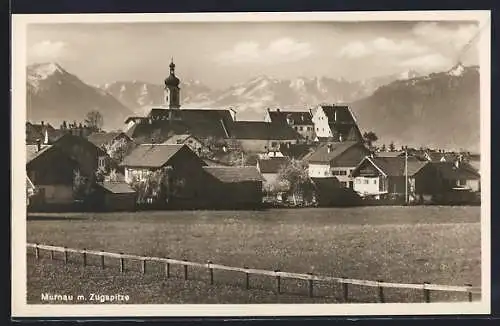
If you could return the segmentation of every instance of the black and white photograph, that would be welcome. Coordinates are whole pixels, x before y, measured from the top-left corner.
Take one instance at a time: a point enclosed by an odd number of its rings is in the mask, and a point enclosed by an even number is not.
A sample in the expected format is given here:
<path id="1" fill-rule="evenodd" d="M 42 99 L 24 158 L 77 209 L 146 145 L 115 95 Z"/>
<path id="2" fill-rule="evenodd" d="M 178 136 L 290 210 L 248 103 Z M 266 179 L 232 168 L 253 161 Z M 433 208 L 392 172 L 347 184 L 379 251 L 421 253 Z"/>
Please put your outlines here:
<path id="1" fill-rule="evenodd" d="M 12 47 L 12 248 L 12 314 L 20 316 L 218 316 L 321 315 L 489 313 L 490 169 L 490 11 L 406 12 L 240 13 L 211 14 L 13 15 Z"/>

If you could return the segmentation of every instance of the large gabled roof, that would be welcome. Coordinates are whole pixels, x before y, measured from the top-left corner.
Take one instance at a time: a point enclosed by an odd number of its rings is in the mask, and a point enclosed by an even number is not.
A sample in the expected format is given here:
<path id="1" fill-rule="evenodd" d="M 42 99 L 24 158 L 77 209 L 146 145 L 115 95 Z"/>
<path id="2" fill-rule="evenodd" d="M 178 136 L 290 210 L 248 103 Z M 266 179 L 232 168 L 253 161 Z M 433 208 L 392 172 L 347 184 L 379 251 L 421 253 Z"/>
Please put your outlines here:
<path id="1" fill-rule="evenodd" d="M 308 111 L 290 111 L 274 110 L 276 111 L 269 110 L 268 112 L 272 123 L 281 124 L 288 124 L 287 119 L 291 119 L 295 125 L 313 125 L 312 118 L 312 114 Z"/>
<path id="2" fill-rule="evenodd" d="M 240 167 L 234 166 L 206 166 L 202 168 L 208 173 L 214 177 L 222 182 L 227 183 L 234 183 L 252 181 L 263 181 L 263 177 L 255 166 L 244 166 Z"/>
<path id="3" fill-rule="evenodd" d="M 124 158 L 120 165 L 123 166 L 135 167 L 152 168 L 159 168 L 163 166 L 169 162 L 169 160 L 183 148 L 187 148 L 189 150 L 186 145 L 170 144 L 141 144 L 136 147 L 131 153 Z"/>
<path id="4" fill-rule="evenodd" d="M 472 166 L 467 163 L 463 162 L 456 166 L 454 162 L 429 162 L 430 165 L 438 171 L 441 176 L 445 179 L 452 180 L 466 179 L 467 180 L 476 180 L 480 179 L 480 174 Z"/>
<path id="5" fill-rule="evenodd" d="M 128 138 L 129 138 L 125 133 L 121 132 L 97 132 L 90 134 L 87 138 L 90 142 L 99 147 L 112 142 L 118 137 L 122 135 Z"/>
<path id="6" fill-rule="evenodd" d="M 294 129 L 287 125 L 274 125 L 274 124 L 262 121 L 238 121 L 233 123 L 231 127 L 229 132 L 231 137 L 238 139 L 272 140 L 295 140 L 301 137 Z"/>
<path id="7" fill-rule="evenodd" d="M 315 151 L 309 154 L 304 157 L 305 160 L 311 163 L 330 163 L 350 148 L 354 146 L 359 145 L 359 143 L 354 141 L 347 141 L 343 142 L 331 142 L 320 145 Z"/>

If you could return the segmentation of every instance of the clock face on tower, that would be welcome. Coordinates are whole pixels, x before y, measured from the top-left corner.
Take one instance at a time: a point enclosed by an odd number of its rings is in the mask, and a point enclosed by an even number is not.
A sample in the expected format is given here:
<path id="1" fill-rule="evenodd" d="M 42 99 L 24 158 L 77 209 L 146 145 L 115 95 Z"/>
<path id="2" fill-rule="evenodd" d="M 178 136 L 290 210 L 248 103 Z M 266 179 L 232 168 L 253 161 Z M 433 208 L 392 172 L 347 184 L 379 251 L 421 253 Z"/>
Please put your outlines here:
<path id="1" fill-rule="evenodd" d="M 170 91 L 167 87 L 165 90 L 165 103 L 166 105 L 170 105 Z"/>

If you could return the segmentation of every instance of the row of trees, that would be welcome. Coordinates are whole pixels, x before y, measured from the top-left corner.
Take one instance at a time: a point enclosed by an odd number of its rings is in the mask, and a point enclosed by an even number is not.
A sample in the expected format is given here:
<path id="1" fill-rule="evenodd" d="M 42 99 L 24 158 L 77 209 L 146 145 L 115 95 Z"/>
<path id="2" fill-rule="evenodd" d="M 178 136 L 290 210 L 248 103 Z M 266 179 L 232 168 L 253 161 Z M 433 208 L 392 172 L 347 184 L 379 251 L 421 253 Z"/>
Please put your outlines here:
<path id="1" fill-rule="evenodd" d="M 103 115 L 97 110 L 93 110 L 87 113 L 83 123 L 81 122 L 77 123 L 76 120 L 72 122 L 68 122 L 64 120 L 60 126 L 60 130 L 65 130 L 78 128 L 82 129 L 83 128 L 87 128 L 93 131 L 101 131 L 104 123 Z"/>

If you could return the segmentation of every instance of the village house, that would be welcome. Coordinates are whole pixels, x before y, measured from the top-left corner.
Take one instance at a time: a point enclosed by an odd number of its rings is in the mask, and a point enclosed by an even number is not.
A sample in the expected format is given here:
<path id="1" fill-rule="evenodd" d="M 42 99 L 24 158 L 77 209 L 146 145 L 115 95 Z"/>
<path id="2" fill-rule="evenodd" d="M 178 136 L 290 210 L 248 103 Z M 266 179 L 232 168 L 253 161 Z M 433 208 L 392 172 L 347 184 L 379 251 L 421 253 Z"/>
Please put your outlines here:
<path id="1" fill-rule="evenodd" d="M 106 151 L 89 141 L 83 137 L 70 134 L 65 134 L 51 145 L 58 148 L 69 157 L 77 162 L 79 167 L 79 172 L 90 180 L 92 184 L 95 180 L 95 174 L 97 170 L 109 171 L 111 161 L 109 156 Z"/>
<path id="2" fill-rule="evenodd" d="M 312 116 L 310 111 L 283 111 L 279 109 L 274 110 L 268 109 L 267 110 L 264 121 L 272 124 L 279 128 L 283 126 L 289 126 L 302 136 L 301 137 L 306 141 L 313 141 L 315 138 L 314 124 L 312 120 Z"/>
<path id="3" fill-rule="evenodd" d="M 206 166 L 202 168 L 205 172 L 203 181 L 200 185 L 202 188 L 199 204 L 201 207 L 220 208 L 229 208 L 233 209 L 240 208 L 247 208 L 256 209 L 262 207 L 263 195 L 263 178 L 255 166 L 234 167 L 222 166 Z"/>
<path id="4" fill-rule="evenodd" d="M 263 177 L 264 181 L 264 188 L 269 187 L 277 185 L 278 181 L 278 177 L 280 170 L 290 162 L 290 159 L 286 157 L 269 157 L 267 158 L 259 158 L 256 165 L 257 169 Z"/>
<path id="5" fill-rule="evenodd" d="M 326 139 L 339 142 L 344 141 L 353 141 L 362 142 L 363 138 L 358 126 L 354 115 L 348 106 L 342 105 L 320 105 L 313 110 L 312 121 L 314 124 L 315 132 L 317 140 Z"/>
<path id="6" fill-rule="evenodd" d="M 103 148 L 105 147 L 103 146 L 109 145 L 116 141 L 118 141 L 122 139 L 126 142 L 128 143 L 132 143 L 132 139 L 126 134 L 123 132 L 95 132 L 90 134 L 87 138 L 88 142 L 89 141 L 98 147 Z"/>
<path id="7" fill-rule="evenodd" d="M 466 162 L 461 162 L 458 160 L 454 162 L 429 162 L 429 169 L 435 170 L 436 178 L 435 182 L 429 191 L 446 192 L 453 190 L 465 190 L 473 192 L 480 192 L 480 174 L 476 169 Z"/>
<path id="8" fill-rule="evenodd" d="M 296 144 L 302 136 L 289 126 L 282 125 L 280 126 L 275 126 L 270 123 L 261 121 L 237 121 L 232 124 L 232 128 L 230 130 L 230 139 L 237 142 L 243 151 L 251 153 L 264 153 L 270 150 L 279 149 L 280 144 Z"/>
<path id="9" fill-rule="evenodd" d="M 56 129 L 51 125 L 43 121 L 39 124 L 35 124 L 30 122 L 26 122 L 25 128 L 26 134 L 26 145 L 36 145 L 40 140 L 43 145 L 50 145 L 65 134 L 62 130 Z"/>
<path id="10" fill-rule="evenodd" d="M 178 135 L 174 135 L 167 139 L 164 143 L 165 144 L 184 144 L 186 145 L 192 150 L 196 153 L 199 154 L 208 150 L 207 146 L 200 140 L 194 136 L 193 136 L 189 134 L 182 134 Z"/>
<path id="11" fill-rule="evenodd" d="M 409 157 L 405 161 L 405 157 L 398 156 L 388 157 L 366 156 L 353 171 L 351 176 L 354 178 L 354 190 L 362 196 L 372 196 L 378 199 L 387 194 L 391 194 L 404 195 L 408 193 L 410 199 L 414 199 L 416 193 L 425 192 L 434 176 L 427 173 L 420 173 L 422 169 L 429 162 L 421 161 L 413 157 Z"/>
<path id="12" fill-rule="evenodd" d="M 169 199 L 171 203 L 179 204 L 181 202 L 194 202 L 200 199 L 199 184 L 202 180 L 203 174 L 202 166 L 207 164 L 186 145 L 156 144 L 141 144 L 132 150 L 130 154 L 126 156 L 120 165 L 124 168 L 124 180 L 129 184 L 134 184 L 134 182 L 146 180 L 150 174 L 163 168 L 169 168 L 168 174 L 169 192 L 170 190 Z"/>
<path id="13" fill-rule="evenodd" d="M 96 209 L 108 211 L 132 211 L 136 208 L 137 194 L 135 190 L 129 185 L 123 181 L 118 180 L 116 181 L 111 181 L 105 180 L 100 182 L 96 183 L 95 191 L 93 195 L 95 199 L 93 205 Z"/>
<path id="14" fill-rule="evenodd" d="M 42 148 L 41 146 L 35 147 L 27 145 L 26 148 L 26 170 L 29 192 L 28 190 L 30 206 L 41 207 L 48 205 L 69 205 L 73 204 L 73 179 L 74 173 L 78 168 L 78 163 L 70 158 L 62 151 L 58 147 L 49 145 Z"/>
<path id="15" fill-rule="evenodd" d="M 322 144 L 313 152 L 305 156 L 304 159 L 308 164 L 308 170 L 310 178 L 325 178 L 336 177 L 339 181 L 341 186 L 345 188 L 353 188 L 354 184 L 354 180 L 351 176 L 352 172 L 357 166 L 370 152 L 363 144 L 355 141 L 346 141 L 344 142 L 333 142 Z"/>

